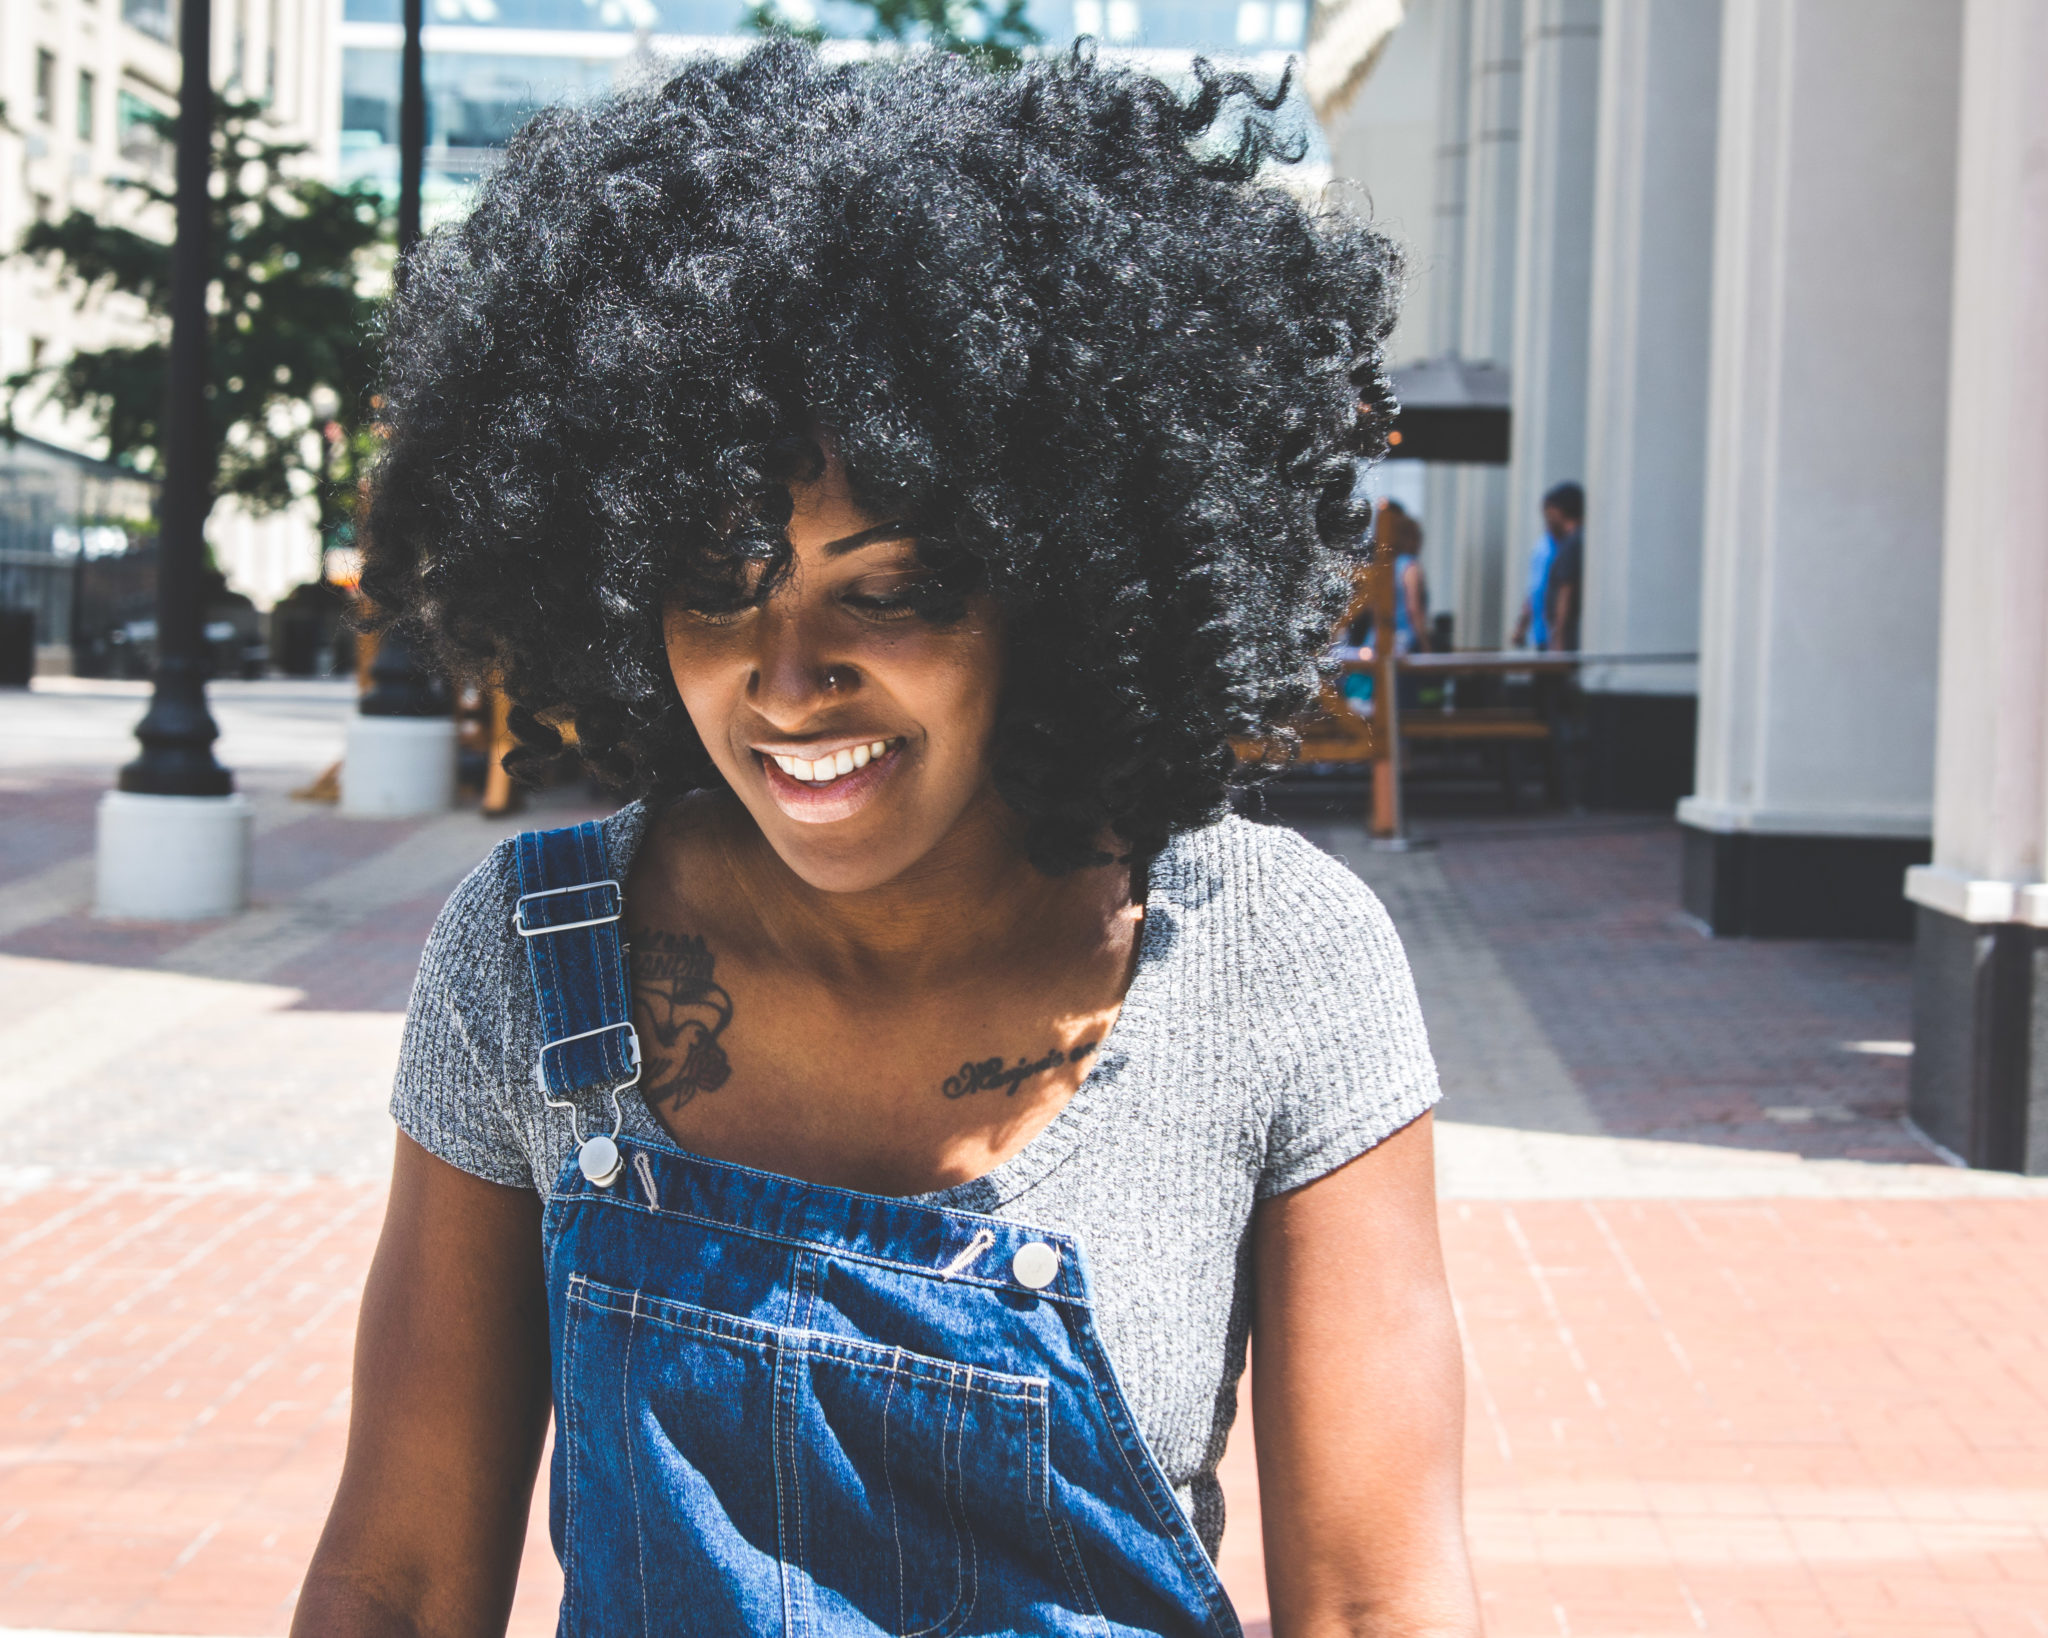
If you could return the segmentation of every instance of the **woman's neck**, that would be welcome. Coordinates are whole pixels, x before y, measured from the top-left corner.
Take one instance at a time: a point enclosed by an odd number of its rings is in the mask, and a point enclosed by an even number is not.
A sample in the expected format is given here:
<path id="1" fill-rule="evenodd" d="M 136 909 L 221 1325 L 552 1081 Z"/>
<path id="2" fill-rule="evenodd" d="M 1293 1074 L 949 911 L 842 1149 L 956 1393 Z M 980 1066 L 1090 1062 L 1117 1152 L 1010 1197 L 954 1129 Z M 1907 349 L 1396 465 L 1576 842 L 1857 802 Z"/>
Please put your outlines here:
<path id="1" fill-rule="evenodd" d="M 1074 957 L 1076 936 L 1115 939 L 1111 923 L 1130 908 L 1130 878 L 1125 866 L 1111 865 L 1050 878 L 1032 865 L 1022 849 L 1022 824 L 991 791 L 968 810 L 940 844 L 909 870 L 886 883 L 858 892 L 824 892 L 791 872 L 735 802 L 721 831 L 721 845 L 732 867 L 729 879 L 746 900 L 750 918 L 782 959 L 813 970 L 836 986 L 919 987 L 956 982 L 996 964 L 1010 969 L 1042 953 Z"/>

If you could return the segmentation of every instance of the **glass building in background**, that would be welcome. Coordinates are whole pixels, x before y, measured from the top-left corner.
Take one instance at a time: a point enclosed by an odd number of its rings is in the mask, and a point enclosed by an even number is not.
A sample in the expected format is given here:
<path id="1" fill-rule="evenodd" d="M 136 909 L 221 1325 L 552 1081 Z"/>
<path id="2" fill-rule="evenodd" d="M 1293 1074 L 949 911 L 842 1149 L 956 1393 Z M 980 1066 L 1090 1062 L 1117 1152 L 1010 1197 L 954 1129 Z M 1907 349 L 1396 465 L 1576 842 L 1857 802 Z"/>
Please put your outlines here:
<path id="1" fill-rule="evenodd" d="M 618 83 L 659 73 L 661 61 L 694 52 L 742 50 L 756 38 L 745 30 L 746 0 L 426 0 L 427 163 L 426 202 L 429 221 L 461 208 L 471 186 L 494 161 L 496 152 L 534 110 L 548 102 L 595 97 Z M 1304 44 L 1308 7 L 1304 0 L 1031 0 L 1028 16 L 1052 48 L 1086 33 L 1102 43 L 1106 57 L 1129 53 L 1153 71 L 1175 79 L 1196 54 L 1252 64 L 1275 75 Z M 342 30 L 341 179 L 370 179 L 395 197 L 402 0 L 345 0 Z M 784 0 L 783 14 L 801 22 L 813 14 L 832 34 L 860 38 L 870 14 L 829 0 Z M 1319 133 L 1297 97 L 1297 116 L 1310 139 L 1309 167 L 1328 164 Z"/>

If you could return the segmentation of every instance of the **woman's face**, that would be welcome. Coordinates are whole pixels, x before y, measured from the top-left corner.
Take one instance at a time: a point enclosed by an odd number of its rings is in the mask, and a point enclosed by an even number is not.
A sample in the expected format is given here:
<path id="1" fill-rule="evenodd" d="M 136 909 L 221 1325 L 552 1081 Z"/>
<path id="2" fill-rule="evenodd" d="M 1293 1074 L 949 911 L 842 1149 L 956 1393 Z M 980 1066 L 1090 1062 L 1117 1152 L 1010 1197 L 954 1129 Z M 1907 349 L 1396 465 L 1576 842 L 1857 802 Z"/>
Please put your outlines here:
<path id="1" fill-rule="evenodd" d="M 709 754 L 783 861 L 808 884 L 825 891 L 853 892 L 891 882 L 932 853 L 978 803 L 990 801 L 989 751 L 1000 681 L 1000 642 L 994 605 L 987 597 L 968 597 L 960 617 L 938 624 L 918 610 L 925 579 L 911 530 L 860 510 L 836 460 L 817 481 L 792 485 L 791 569 L 768 597 L 728 614 L 671 606 L 664 617 L 667 652 L 679 693 Z"/>

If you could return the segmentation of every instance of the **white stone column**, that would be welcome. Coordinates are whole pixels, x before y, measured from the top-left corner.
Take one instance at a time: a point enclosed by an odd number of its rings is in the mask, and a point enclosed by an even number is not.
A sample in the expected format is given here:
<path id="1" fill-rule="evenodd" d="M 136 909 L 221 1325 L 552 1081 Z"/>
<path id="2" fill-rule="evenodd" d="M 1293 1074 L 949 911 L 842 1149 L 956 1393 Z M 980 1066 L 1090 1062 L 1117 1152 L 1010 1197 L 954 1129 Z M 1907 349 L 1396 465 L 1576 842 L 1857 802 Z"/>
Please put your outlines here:
<path id="1" fill-rule="evenodd" d="M 1919 0 L 1726 0 L 1720 107 L 1702 615 L 1700 726 L 1695 791 L 1679 808 L 1687 828 L 1686 905 L 1719 933 L 1903 935 L 1909 924 L 1898 886 L 1903 867 L 1925 859 L 1932 815 L 1935 673 L 1961 8 Z"/>
<path id="2" fill-rule="evenodd" d="M 2048 1174 L 2048 847 L 2048 96 L 2048 7 L 2035 0 L 1969 0 L 1965 23 L 1949 384 L 1933 862 L 1908 873 L 1908 896 L 1917 903 L 1912 1111 L 1922 1128 L 1972 1163 Z"/>
<path id="3" fill-rule="evenodd" d="M 1521 93 L 1522 0 L 1471 0 L 1471 68 L 1463 286 L 1460 317 L 1461 351 L 1465 358 L 1507 366 L 1512 358 Z M 1460 647 L 1491 647 L 1503 636 L 1506 473 L 1498 468 L 1466 467 L 1458 471 L 1450 548 L 1450 584 L 1442 589 L 1455 616 L 1456 639 Z"/>
<path id="4" fill-rule="evenodd" d="M 1470 144 L 1472 0 L 1439 0 L 1437 39 L 1437 137 L 1434 168 L 1435 199 L 1434 254 L 1426 276 L 1431 285 L 1428 348 L 1432 357 L 1460 356 L 1463 350 L 1462 303 L 1467 231 L 1467 197 Z M 1435 463 L 1425 471 L 1424 566 L 1430 585 L 1441 599 L 1456 582 L 1452 567 L 1456 524 L 1457 468 Z"/>
<path id="5" fill-rule="evenodd" d="M 1459 354 L 1462 344 L 1462 296 L 1466 238 L 1472 69 L 1471 34 L 1474 0 L 1436 0 L 1436 141 L 1434 155 L 1435 206 L 1432 257 L 1427 276 L 1433 291 L 1429 311 L 1428 351 L 1433 358 Z"/>
<path id="6" fill-rule="evenodd" d="M 1589 524 L 1582 645 L 1591 654 L 1696 654 L 1699 631 L 1721 0 L 1606 0 L 1603 12 L 1588 355 L 1585 474 Z M 1595 805 L 1669 810 L 1692 788 L 1698 665 L 1589 666 L 1582 679 L 1588 712 L 1588 797 Z"/>
<path id="7" fill-rule="evenodd" d="M 1540 496 L 1553 484 L 1585 477 L 1588 350 L 1600 62 L 1601 0 L 1525 0 L 1512 363 L 1512 439 L 1506 511 L 1509 569 L 1505 607 L 1510 621 L 1521 600 L 1517 546 L 1534 538 L 1541 522 Z"/>

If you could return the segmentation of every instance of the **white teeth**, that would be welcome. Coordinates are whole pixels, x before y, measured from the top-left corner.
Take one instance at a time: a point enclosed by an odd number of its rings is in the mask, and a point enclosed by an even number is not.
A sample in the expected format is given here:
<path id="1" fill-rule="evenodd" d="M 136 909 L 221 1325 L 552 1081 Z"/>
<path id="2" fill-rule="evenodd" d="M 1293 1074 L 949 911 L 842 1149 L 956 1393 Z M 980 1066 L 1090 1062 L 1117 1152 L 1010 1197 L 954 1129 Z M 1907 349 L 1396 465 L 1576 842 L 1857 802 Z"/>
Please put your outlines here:
<path id="1" fill-rule="evenodd" d="M 840 750 L 814 761 L 779 753 L 766 753 L 780 770 L 793 779 L 812 784 L 828 783 L 866 766 L 872 761 L 888 753 L 890 741 L 878 740 L 864 745 Z"/>

